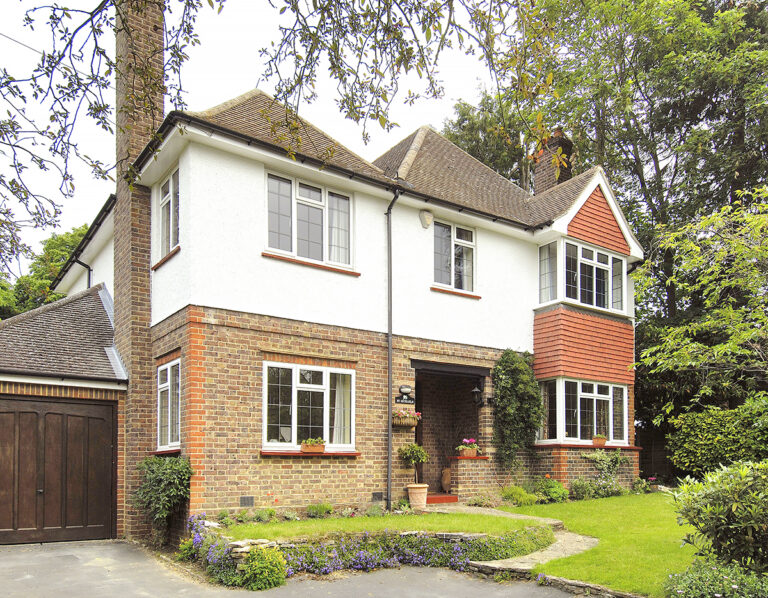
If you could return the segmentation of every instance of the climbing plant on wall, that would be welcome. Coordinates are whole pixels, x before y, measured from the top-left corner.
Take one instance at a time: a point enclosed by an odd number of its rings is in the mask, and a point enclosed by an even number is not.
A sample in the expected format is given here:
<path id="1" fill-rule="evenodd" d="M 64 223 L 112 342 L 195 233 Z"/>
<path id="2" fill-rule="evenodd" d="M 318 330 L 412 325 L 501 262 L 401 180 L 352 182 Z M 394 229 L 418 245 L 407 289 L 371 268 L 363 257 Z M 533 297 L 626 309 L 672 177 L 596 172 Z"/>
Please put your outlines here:
<path id="1" fill-rule="evenodd" d="M 495 365 L 492 374 L 495 396 L 495 411 L 493 443 L 497 450 L 497 457 L 504 466 L 511 467 L 516 463 L 518 452 L 533 443 L 544 416 L 544 412 L 539 390 L 532 367 L 533 356 L 527 352 L 522 354 L 512 350 L 506 350 Z"/>

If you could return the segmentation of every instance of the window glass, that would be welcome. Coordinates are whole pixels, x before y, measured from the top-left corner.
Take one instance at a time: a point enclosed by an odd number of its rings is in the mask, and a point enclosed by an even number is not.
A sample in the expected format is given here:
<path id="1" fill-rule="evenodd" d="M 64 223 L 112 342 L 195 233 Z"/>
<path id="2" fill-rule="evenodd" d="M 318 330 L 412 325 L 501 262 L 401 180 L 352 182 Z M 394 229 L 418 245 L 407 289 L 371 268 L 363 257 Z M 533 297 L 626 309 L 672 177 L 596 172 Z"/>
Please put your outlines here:
<path id="1" fill-rule="evenodd" d="M 329 241 L 329 259 L 334 262 L 346 264 L 350 264 L 350 198 L 333 193 L 328 193 L 328 219 Z"/>
<path id="2" fill-rule="evenodd" d="M 175 247 L 179 242 L 179 173 L 177 169 L 172 176 L 173 195 L 172 198 L 172 224 L 170 238 L 171 236 L 171 247 Z"/>
<path id="3" fill-rule="evenodd" d="M 333 444 L 351 444 L 351 376 L 347 374 L 331 373 L 330 378 L 329 426 L 330 440 Z"/>
<path id="4" fill-rule="evenodd" d="M 434 272 L 435 282 L 450 285 L 451 283 L 451 227 L 437 222 L 434 225 Z"/>
<path id="5" fill-rule="evenodd" d="M 545 418 L 542 427 L 540 434 L 541 439 L 557 439 L 557 400 L 556 391 L 557 385 L 555 380 L 544 382 L 541 386 Z"/>
<path id="6" fill-rule="evenodd" d="M 624 402 L 624 389 L 621 387 L 613 387 L 613 439 L 619 441 L 625 441 L 625 435 L 624 431 L 625 427 Z"/>
<path id="7" fill-rule="evenodd" d="M 595 304 L 597 307 L 606 308 L 608 307 L 608 271 L 602 268 L 595 267 Z"/>
<path id="8" fill-rule="evenodd" d="M 595 401 L 595 426 L 596 434 L 600 434 L 606 437 L 606 439 L 610 439 L 609 420 L 609 400 L 597 399 Z"/>
<path id="9" fill-rule="evenodd" d="M 583 440 L 591 439 L 593 437 L 594 423 L 594 400 L 590 398 L 580 397 L 580 407 L 579 411 L 580 421 L 580 438 Z"/>
<path id="10" fill-rule="evenodd" d="M 609 259 L 607 255 L 602 253 L 598 253 L 597 256 L 597 260 L 599 263 L 607 265 L 609 263 Z"/>
<path id="11" fill-rule="evenodd" d="M 180 429 L 181 417 L 180 368 L 179 361 L 157 367 L 157 440 L 159 449 L 178 447 L 180 440 Z"/>
<path id="12" fill-rule="evenodd" d="M 322 190 L 316 187 L 311 186 L 303 183 L 299 183 L 298 188 L 298 194 L 300 198 L 308 199 L 313 201 L 322 202 Z"/>
<path id="13" fill-rule="evenodd" d="M 292 251 L 292 182 L 269 174 L 268 181 L 268 247 L 286 251 Z"/>
<path id="14" fill-rule="evenodd" d="M 557 244 L 555 242 L 539 247 L 539 262 L 540 302 L 545 302 L 557 299 L 557 276 L 556 272 L 557 256 Z"/>
<path id="15" fill-rule="evenodd" d="M 269 367 L 268 372 L 267 399 L 267 442 L 292 442 L 292 415 L 291 411 L 292 399 L 292 379 L 291 370 L 287 368 Z"/>
<path id="16" fill-rule="evenodd" d="M 597 394 L 600 395 L 606 395 L 606 397 L 609 393 L 609 386 L 607 385 L 602 385 L 598 384 L 597 387 Z"/>
<path id="17" fill-rule="evenodd" d="M 578 295 L 578 255 L 576 246 L 571 244 L 566 244 L 566 278 L 565 282 L 566 290 L 566 297 L 573 299 L 577 299 Z"/>
<path id="18" fill-rule="evenodd" d="M 168 425 L 169 409 L 169 389 L 166 388 L 159 391 L 159 408 L 158 413 L 159 435 L 158 443 L 160 447 L 169 446 L 169 429 Z"/>
<path id="19" fill-rule="evenodd" d="M 621 259 L 613 258 L 612 263 L 612 307 L 619 310 L 623 309 L 623 263 Z"/>
<path id="20" fill-rule="evenodd" d="M 171 202 L 169 200 L 161 205 L 161 255 L 164 256 L 169 253 L 171 246 L 170 240 L 171 220 Z"/>
<path id="21" fill-rule="evenodd" d="M 589 260 L 593 260 L 594 258 L 594 252 L 591 250 L 586 248 L 582 248 L 582 257 L 585 259 Z"/>
<path id="22" fill-rule="evenodd" d="M 301 369 L 299 375 L 299 380 L 300 384 L 317 385 L 323 385 L 323 372 L 314 370 L 307 370 Z"/>
<path id="23" fill-rule="evenodd" d="M 581 291 L 580 296 L 580 302 L 592 305 L 594 302 L 594 266 L 583 263 L 580 266 L 580 287 Z"/>
<path id="24" fill-rule="evenodd" d="M 170 443 L 172 444 L 180 442 L 180 387 L 179 364 L 176 364 L 171 367 L 170 374 L 170 412 L 169 416 L 170 436 Z"/>
<path id="25" fill-rule="evenodd" d="M 594 384 L 590 383 L 582 383 L 581 387 L 583 387 L 581 389 L 583 393 L 593 394 L 594 392 Z"/>
<path id="26" fill-rule="evenodd" d="M 297 252 L 298 256 L 320 261 L 323 259 L 323 212 L 322 208 L 311 206 L 301 203 L 297 204 Z"/>
<path id="27" fill-rule="evenodd" d="M 297 395 L 297 444 L 307 439 L 312 438 L 324 437 L 323 430 L 323 419 L 324 393 L 320 391 L 298 390 Z"/>
<path id="28" fill-rule="evenodd" d="M 464 241 L 471 243 L 473 242 L 473 232 L 469 230 L 458 227 L 456 227 L 456 239 Z"/>
<path id="29" fill-rule="evenodd" d="M 473 248 L 456 244 L 455 249 L 454 266 L 455 270 L 454 275 L 454 286 L 458 289 L 473 291 Z"/>
<path id="30" fill-rule="evenodd" d="M 565 411 L 566 437 L 575 438 L 579 438 L 578 417 L 578 387 L 577 382 L 565 381 Z"/>

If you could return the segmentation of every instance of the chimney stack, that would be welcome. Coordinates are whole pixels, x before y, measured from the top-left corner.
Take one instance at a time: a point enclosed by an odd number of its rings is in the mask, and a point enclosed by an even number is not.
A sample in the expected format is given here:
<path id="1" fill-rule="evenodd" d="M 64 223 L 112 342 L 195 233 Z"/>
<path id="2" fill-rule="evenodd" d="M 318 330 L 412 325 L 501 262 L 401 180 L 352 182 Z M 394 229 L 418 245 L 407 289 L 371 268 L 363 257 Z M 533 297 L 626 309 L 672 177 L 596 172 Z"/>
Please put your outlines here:
<path id="1" fill-rule="evenodd" d="M 565 136 L 562 129 L 558 127 L 554 132 L 552 136 L 545 140 L 544 147 L 539 152 L 534 161 L 534 195 L 538 195 L 559 184 L 572 178 L 572 166 L 571 161 L 573 145 L 572 141 Z M 559 171 L 552 162 L 553 158 L 559 147 L 561 151 L 561 157 L 565 160 L 565 164 L 560 164 Z"/>
<path id="2" fill-rule="evenodd" d="M 128 373 L 129 381 L 125 401 L 118 405 L 118 486 L 117 490 L 118 536 L 138 537 L 147 533 L 149 528 L 133 506 L 131 499 L 140 481 L 136 465 L 154 449 L 155 438 L 149 423 L 155 419 L 154 378 L 151 344 L 150 247 L 151 189 L 130 183 L 130 167 L 141 151 L 152 138 L 163 117 L 164 107 L 164 48 L 165 42 L 163 0 L 116 0 L 116 134 L 117 196 L 114 213 L 114 310 L 115 344 Z"/>

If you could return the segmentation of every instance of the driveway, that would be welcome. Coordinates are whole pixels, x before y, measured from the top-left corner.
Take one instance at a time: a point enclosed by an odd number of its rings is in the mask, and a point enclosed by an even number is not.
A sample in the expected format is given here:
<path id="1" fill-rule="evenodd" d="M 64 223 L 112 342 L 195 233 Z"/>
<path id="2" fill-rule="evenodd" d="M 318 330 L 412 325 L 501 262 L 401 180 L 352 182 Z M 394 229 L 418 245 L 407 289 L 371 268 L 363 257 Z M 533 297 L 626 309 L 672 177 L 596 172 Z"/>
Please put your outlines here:
<path id="1" fill-rule="evenodd" d="M 136 545 L 117 541 L 79 542 L 0 546 L 0 595 L 11 598 L 32 598 L 56 596 L 71 598 L 106 596 L 118 598 L 165 597 L 214 598 L 256 595 L 243 590 L 233 590 L 198 582 L 152 556 Z M 571 595 L 558 590 L 529 583 L 502 584 L 443 569 L 405 567 L 400 569 L 384 570 L 368 573 L 341 575 L 331 580 L 291 579 L 286 586 L 257 594 L 271 598 L 302 598 L 309 595 L 345 598 L 446 598 L 464 595 L 481 595 L 486 598 L 565 598 Z"/>

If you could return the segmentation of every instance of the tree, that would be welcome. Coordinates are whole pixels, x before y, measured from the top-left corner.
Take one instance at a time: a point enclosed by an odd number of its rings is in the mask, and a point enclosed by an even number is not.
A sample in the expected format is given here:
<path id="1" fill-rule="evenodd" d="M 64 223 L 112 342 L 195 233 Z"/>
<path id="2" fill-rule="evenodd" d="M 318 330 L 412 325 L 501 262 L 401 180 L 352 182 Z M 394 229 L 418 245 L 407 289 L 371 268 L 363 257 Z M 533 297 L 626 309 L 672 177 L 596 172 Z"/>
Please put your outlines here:
<path id="1" fill-rule="evenodd" d="M 698 377 L 699 389 L 693 398 L 732 397 L 739 403 L 749 396 L 768 391 L 768 187 L 764 187 L 743 195 L 747 205 L 734 204 L 677 229 L 661 227 L 658 240 L 658 251 L 674 250 L 675 260 L 669 283 L 676 285 L 688 303 L 701 303 L 694 315 L 684 321 L 671 323 L 663 328 L 657 344 L 642 351 L 641 362 L 652 372 L 674 372 L 693 373 Z M 639 270 L 637 280 L 641 296 L 655 285 L 651 261 Z M 669 413 L 674 407 L 669 402 L 664 410 Z"/>
<path id="2" fill-rule="evenodd" d="M 79 227 L 73 228 L 72 231 L 53 235 L 44 241 L 42 251 L 34 257 L 29 268 L 29 274 L 21 276 L 17 279 L 13 288 L 14 312 L 19 313 L 30 310 L 59 299 L 64 296 L 53 292 L 50 287 L 62 267 L 87 232 L 89 226 L 85 224 Z"/>
<path id="3" fill-rule="evenodd" d="M 398 96 L 410 104 L 423 95 L 434 98 L 442 93 L 437 71 L 440 55 L 449 47 L 476 55 L 515 98 L 532 98 L 551 92 L 551 55 L 557 50 L 551 42 L 551 29 L 535 0 L 504 0 L 494 3 L 483 0 L 430 1 L 414 0 L 328 0 L 324 1 L 288 0 L 281 4 L 270 0 L 271 7 L 285 15 L 287 25 L 280 27 L 272 43 L 261 51 L 268 61 L 263 79 L 275 81 L 276 99 L 287 104 L 286 119 L 294 119 L 300 104 L 316 99 L 315 85 L 323 67 L 337 84 L 336 101 L 342 114 L 364 126 L 372 121 L 387 129 L 395 125 L 389 118 L 389 108 Z M 127 10 L 141 10 L 148 6 L 161 7 L 166 17 L 165 64 L 161 73 L 152 68 L 137 68 L 130 71 L 136 89 L 165 87 L 175 109 L 184 109 L 181 72 L 189 47 L 201 43 L 194 26 L 203 3 L 199 0 L 95 0 L 91 11 L 55 4 L 30 6 L 24 25 L 47 27 L 52 40 L 32 73 L 0 72 L 0 99 L 8 116 L 0 121 L 0 149 L 7 162 L 0 166 L 0 271 L 7 270 L 13 257 L 30 251 L 20 236 L 23 226 L 49 226 L 56 222 L 60 208 L 58 199 L 44 194 L 34 178 L 50 172 L 58 182 L 61 197 L 70 197 L 75 189 L 70 167 L 71 160 L 83 160 L 97 177 L 109 177 L 112 166 L 82 153 L 76 142 L 79 122 L 87 116 L 108 132 L 114 132 L 114 109 L 108 92 L 112 78 L 124 69 L 102 37 L 123 26 L 121 16 Z M 423 89 L 402 94 L 398 83 L 411 72 L 423 80 Z M 45 119 L 36 119 L 27 108 L 36 104 L 46 109 Z M 211 8 L 222 11 L 226 0 L 207 0 Z M 141 110 L 162 113 L 162 106 L 141 106 Z"/>

